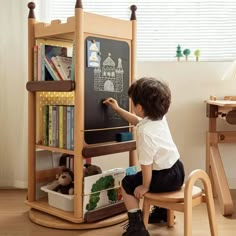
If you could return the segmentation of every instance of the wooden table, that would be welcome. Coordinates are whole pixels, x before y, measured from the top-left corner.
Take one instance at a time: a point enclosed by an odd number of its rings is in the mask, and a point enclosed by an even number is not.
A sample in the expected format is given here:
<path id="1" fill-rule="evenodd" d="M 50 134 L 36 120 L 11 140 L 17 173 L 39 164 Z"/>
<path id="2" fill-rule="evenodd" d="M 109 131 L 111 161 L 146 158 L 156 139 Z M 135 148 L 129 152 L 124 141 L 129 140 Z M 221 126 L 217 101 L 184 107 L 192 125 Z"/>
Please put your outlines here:
<path id="1" fill-rule="evenodd" d="M 231 124 L 236 124 L 236 101 L 226 100 L 208 100 L 206 102 L 207 110 L 206 115 L 209 119 L 209 129 L 207 133 L 206 146 L 206 170 L 210 177 L 212 183 L 214 196 L 218 197 L 221 213 L 225 216 L 233 214 L 234 210 L 234 206 L 224 168 L 220 153 L 218 147 L 218 143 L 236 143 L 236 131 L 217 131 L 217 120 L 221 118 L 227 122 Z"/>

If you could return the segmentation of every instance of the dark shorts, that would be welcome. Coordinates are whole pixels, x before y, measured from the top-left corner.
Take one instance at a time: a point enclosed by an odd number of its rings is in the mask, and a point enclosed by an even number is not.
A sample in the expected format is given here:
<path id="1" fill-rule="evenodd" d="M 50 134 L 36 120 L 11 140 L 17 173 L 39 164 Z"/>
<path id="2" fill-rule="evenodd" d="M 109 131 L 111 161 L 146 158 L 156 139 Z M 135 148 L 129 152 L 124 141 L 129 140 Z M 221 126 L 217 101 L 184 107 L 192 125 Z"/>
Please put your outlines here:
<path id="1" fill-rule="evenodd" d="M 152 178 L 150 186 L 149 192 L 167 192 L 174 191 L 180 189 L 183 184 L 185 175 L 184 168 L 182 163 L 179 159 L 171 168 L 162 170 L 153 170 L 152 173 Z M 128 194 L 133 195 L 134 191 L 137 186 L 142 185 L 142 173 L 141 171 L 134 175 L 125 176 L 123 180 L 122 181 L 122 186 L 126 192 Z"/>

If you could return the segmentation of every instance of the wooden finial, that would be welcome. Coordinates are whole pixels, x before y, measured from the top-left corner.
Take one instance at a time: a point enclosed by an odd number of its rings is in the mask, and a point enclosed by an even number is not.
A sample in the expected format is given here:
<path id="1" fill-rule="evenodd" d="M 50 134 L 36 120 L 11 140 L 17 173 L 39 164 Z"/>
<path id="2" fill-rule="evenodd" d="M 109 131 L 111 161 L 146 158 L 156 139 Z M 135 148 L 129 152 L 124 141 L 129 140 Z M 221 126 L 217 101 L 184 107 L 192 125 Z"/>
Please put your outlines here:
<path id="1" fill-rule="evenodd" d="M 137 6 L 136 5 L 132 5 L 130 8 L 131 12 L 132 11 L 130 20 L 136 20 L 136 14 Z"/>
<path id="2" fill-rule="evenodd" d="M 36 6 L 34 2 L 30 2 L 28 3 L 29 13 L 28 18 L 35 18 L 34 10 L 35 6 Z"/>
<path id="3" fill-rule="evenodd" d="M 83 8 L 82 4 L 82 0 L 77 0 L 76 3 L 75 8 Z"/>

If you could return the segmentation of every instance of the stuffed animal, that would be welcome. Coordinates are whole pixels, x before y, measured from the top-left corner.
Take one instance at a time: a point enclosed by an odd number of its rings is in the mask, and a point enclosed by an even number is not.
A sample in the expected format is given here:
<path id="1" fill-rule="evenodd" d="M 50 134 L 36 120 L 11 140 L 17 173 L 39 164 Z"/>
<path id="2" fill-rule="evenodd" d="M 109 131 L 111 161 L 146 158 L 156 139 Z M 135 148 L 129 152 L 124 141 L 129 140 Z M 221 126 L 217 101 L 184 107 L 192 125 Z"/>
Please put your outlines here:
<path id="1" fill-rule="evenodd" d="M 84 177 L 90 176 L 102 173 L 102 171 L 100 167 L 95 165 L 89 164 L 84 164 Z"/>
<path id="2" fill-rule="evenodd" d="M 60 193 L 65 194 L 73 195 L 74 193 L 74 182 L 73 184 L 74 179 L 74 175 L 72 171 L 68 168 L 64 168 L 58 178 L 58 184 L 53 190 Z"/>

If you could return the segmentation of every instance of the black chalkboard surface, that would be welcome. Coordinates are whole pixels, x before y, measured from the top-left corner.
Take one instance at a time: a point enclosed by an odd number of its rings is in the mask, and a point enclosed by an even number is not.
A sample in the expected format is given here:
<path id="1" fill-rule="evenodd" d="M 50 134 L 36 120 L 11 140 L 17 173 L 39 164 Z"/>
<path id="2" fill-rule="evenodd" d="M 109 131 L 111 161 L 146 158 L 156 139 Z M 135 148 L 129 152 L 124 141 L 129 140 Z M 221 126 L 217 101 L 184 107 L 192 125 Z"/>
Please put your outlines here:
<path id="1" fill-rule="evenodd" d="M 116 134 L 120 132 L 129 132 L 128 128 L 106 130 L 106 128 L 129 126 L 128 122 L 124 120 L 113 111 L 113 110 L 102 103 L 105 98 L 112 97 L 116 99 L 121 107 L 129 111 L 129 101 L 127 93 L 129 86 L 129 76 L 130 72 L 129 57 L 129 46 L 126 42 L 109 39 L 88 36 L 86 39 L 85 46 L 85 59 L 86 63 L 85 74 L 85 142 L 90 144 L 113 141 L 116 141 Z M 95 129 L 103 129 L 105 130 L 92 131 L 88 131 Z"/>

